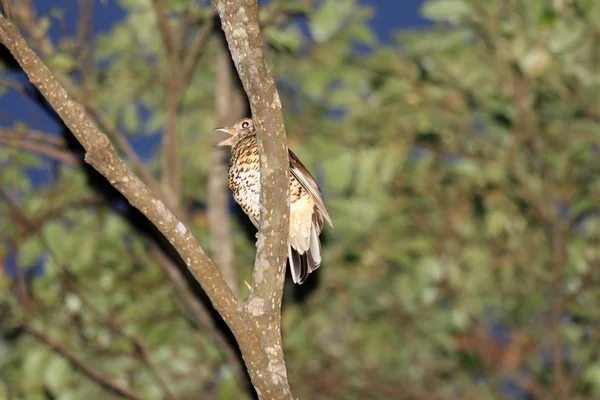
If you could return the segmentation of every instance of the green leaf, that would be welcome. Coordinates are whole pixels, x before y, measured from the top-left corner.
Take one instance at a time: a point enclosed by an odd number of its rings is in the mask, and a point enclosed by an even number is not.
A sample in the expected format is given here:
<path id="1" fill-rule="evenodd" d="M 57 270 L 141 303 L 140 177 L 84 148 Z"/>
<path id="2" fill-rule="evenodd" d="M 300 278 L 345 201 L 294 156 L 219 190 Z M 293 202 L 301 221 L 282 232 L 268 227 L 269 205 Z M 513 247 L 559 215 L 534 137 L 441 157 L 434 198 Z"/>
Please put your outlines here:
<path id="1" fill-rule="evenodd" d="M 294 52 L 298 50 L 302 44 L 303 39 L 302 34 L 298 26 L 294 24 L 290 24 L 282 29 L 274 26 L 270 26 L 265 29 L 265 34 L 267 41 L 277 48 L 288 50 Z"/>
<path id="2" fill-rule="evenodd" d="M 62 356 L 54 355 L 46 365 L 44 375 L 44 381 L 50 390 L 57 392 L 61 392 L 67 386 L 72 374 L 69 362 Z"/>
<path id="3" fill-rule="evenodd" d="M 42 253 L 42 248 L 36 235 L 30 235 L 21 245 L 19 248 L 18 259 L 18 263 L 21 268 L 25 268 L 32 267 L 34 263 L 38 260 Z"/>
<path id="4" fill-rule="evenodd" d="M 466 15 L 470 12 L 468 4 L 463 0 L 428 0 L 423 6 L 421 10 L 422 15 L 426 18 L 428 18 L 434 21 L 445 21 L 456 22 Z"/>
<path id="5" fill-rule="evenodd" d="M 321 5 L 314 14 L 311 15 L 309 21 L 309 26 L 312 37 L 318 43 L 323 43 L 332 38 L 335 34 L 339 32 L 346 20 L 348 13 L 352 8 L 351 2 L 343 0 L 324 0 Z"/>
<path id="6" fill-rule="evenodd" d="M 75 68 L 76 62 L 70 54 L 63 52 L 55 54 L 50 58 L 48 62 L 52 70 L 53 69 L 57 69 L 65 71 L 69 71 Z"/>
<path id="7" fill-rule="evenodd" d="M 132 133 L 137 131 L 139 127 L 140 120 L 138 106 L 133 103 L 129 103 L 125 108 L 123 112 L 123 124 L 126 130 Z"/>

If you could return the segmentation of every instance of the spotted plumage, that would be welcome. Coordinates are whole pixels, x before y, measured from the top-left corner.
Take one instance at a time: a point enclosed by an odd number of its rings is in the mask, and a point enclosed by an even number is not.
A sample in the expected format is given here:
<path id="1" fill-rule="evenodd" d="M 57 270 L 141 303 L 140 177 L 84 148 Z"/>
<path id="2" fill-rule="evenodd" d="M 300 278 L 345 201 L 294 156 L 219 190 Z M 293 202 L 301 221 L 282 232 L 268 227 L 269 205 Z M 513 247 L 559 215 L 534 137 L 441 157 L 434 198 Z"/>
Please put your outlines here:
<path id="1" fill-rule="evenodd" d="M 325 219 L 332 225 L 331 220 L 323 203 L 320 190 L 313 177 L 291 150 L 289 150 L 290 168 L 290 232 L 288 242 L 288 256 L 292 278 L 295 283 L 302 284 L 310 273 L 319 267 L 322 259 L 319 236 L 323 228 Z M 228 182 L 234 198 L 257 228 L 260 216 L 260 167 L 256 134 L 252 119 L 247 118 L 239 121 L 232 127 L 216 129 L 233 135 L 216 146 L 232 146 L 228 175 Z"/>

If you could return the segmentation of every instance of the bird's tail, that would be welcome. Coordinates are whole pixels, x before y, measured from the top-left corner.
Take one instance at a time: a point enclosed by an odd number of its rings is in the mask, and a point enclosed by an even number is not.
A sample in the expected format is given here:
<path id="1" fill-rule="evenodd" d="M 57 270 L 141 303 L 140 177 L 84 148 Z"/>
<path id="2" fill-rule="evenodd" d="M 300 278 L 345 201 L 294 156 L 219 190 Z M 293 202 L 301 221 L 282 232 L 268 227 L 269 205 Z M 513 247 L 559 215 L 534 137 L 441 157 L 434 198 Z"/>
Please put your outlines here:
<path id="1" fill-rule="evenodd" d="M 309 274 L 318 268 L 321 264 L 322 259 L 321 252 L 321 246 L 319 236 L 322 226 L 315 214 L 311 226 L 309 241 L 309 247 L 304 253 L 300 253 L 289 244 L 288 249 L 289 254 L 288 256 L 292 278 L 295 284 L 301 284 L 305 281 Z"/>

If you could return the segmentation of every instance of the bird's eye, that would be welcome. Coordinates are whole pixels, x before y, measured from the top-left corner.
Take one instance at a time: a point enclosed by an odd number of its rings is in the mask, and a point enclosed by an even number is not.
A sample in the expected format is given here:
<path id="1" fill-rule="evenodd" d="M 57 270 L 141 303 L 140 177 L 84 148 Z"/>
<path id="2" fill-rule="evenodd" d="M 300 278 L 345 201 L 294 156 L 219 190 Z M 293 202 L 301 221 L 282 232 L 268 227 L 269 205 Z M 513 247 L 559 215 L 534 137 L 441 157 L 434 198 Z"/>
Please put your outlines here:
<path id="1" fill-rule="evenodd" d="M 245 121 L 247 122 L 243 122 L 242 124 L 242 128 L 244 128 L 244 129 L 249 127 L 249 122 Z"/>

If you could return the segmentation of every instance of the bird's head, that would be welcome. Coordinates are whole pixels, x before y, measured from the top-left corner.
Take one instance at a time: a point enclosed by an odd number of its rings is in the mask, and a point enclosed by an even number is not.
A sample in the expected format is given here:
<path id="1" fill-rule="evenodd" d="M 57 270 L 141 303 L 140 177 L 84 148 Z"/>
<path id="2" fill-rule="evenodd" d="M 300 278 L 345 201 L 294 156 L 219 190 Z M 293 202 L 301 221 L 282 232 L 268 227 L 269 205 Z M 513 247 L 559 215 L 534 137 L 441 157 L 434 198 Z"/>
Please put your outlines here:
<path id="1" fill-rule="evenodd" d="M 231 127 L 216 128 L 215 131 L 224 132 L 232 136 L 216 144 L 214 147 L 234 146 L 241 138 L 253 135 L 255 134 L 255 129 L 252 118 L 244 118 L 237 122 Z"/>

